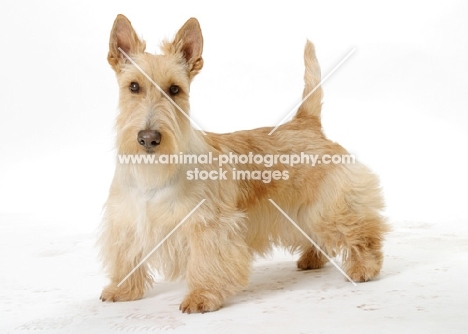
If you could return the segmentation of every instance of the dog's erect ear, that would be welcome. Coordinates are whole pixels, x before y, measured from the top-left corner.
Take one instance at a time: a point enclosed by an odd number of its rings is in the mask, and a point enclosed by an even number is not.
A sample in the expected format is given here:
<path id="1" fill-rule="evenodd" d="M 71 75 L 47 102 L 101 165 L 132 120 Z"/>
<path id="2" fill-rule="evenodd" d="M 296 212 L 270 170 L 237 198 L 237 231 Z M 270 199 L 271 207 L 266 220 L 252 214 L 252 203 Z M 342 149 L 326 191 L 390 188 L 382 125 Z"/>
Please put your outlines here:
<path id="1" fill-rule="evenodd" d="M 203 65 L 202 53 L 203 47 L 203 38 L 198 20 L 194 18 L 190 18 L 178 31 L 172 44 L 171 51 L 177 53 L 181 53 L 188 66 L 190 78 L 192 78 L 202 69 Z"/>
<path id="2" fill-rule="evenodd" d="M 116 18 L 110 35 L 109 45 L 108 62 L 116 72 L 120 72 L 121 65 L 127 61 L 124 55 L 119 49 L 120 48 L 128 55 L 130 55 L 144 52 L 147 43 L 139 39 L 130 22 L 124 15 L 119 14 Z"/>

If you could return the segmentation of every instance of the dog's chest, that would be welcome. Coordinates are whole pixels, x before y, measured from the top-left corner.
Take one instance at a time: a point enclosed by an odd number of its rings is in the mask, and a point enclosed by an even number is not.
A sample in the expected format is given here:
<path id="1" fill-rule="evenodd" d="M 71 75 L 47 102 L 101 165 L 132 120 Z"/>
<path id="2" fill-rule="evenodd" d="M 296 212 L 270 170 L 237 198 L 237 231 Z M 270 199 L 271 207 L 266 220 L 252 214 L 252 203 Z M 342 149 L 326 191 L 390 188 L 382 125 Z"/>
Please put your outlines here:
<path id="1" fill-rule="evenodd" d="M 164 187 L 166 188 L 152 189 L 136 189 L 134 192 L 133 200 L 136 211 L 136 217 L 137 233 L 146 235 L 153 234 L 167 233 L 171 229 L 182 219 L 185 206 L 184 203 L 183 196 L 178 190 L 171 187 Z"/>

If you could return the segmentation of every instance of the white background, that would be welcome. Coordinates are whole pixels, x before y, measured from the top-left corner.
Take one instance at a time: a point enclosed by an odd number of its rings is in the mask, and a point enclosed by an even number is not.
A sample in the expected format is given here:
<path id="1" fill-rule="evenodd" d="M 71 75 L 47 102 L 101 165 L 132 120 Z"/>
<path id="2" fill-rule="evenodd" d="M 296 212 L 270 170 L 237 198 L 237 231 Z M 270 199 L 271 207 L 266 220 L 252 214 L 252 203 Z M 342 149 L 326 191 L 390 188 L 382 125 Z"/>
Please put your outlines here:
<path id="1" fill-rule="evenodd" d="M 100 270 L 94 242 L 101 211 L 113 173 L 113 124 L 117 111 L 117 87 L 114 74 L 106 60 L 109 34 L 115 16 L 121 12 L 128 17 L 137 31 L 147 42 L 147 50 L 155 53 L 162 38 L 170 38 L 189 17 L 198 17 L 204 36 L 204 68 L 191 86 L 191 117 L 207 131 L 226 132 L 276 124 L 300 101 L 303 84 L 303 47 L 307 38 L 315 43 L 323 77 L 354 47 L 356 52 L 324 83 L 323 125 L 327 135 L 344 146 L 380 176 L 387 204 L 386 214 L 394 227 L 386 251 L 388 258 L 380 281 L 373 283 L 371 298 L 379 304 L 379 295 L 397 281 L 423 280 L 428 275 L 434 280 L 420 291 L 432 291 L 436 286 L 453 288 L 432 305 L 435 314 L 439 305 L 450 306 L 445 317 L 419 313 L 415 304 L 399 316 L 407 319 L 393 324 L 412 324 L 413 332 L 420 328 L 462 328 L 463 317 L 456 312 L 468 303 L 455 297 L 468 285 L 457 286 L 462 272 L 434 279 L 431 271 L 407 272 L 397 258 L 405 258 L 409 266 L 426 261 L 436 269 L 438 259 L 449 268 L 467 266 L 467 208 L 468 80 L 468 3 L 461 1 L 394 1 L 384 4 L 370 1 L 334 2 L 297 1 L 272 2 L 232 1 L 228 3 L 176 1 L 115 1 L 111 2 L 71 1 L 3 1 L 0 7 L 0 241 L 2 312 L 8 319 L 5 330 L 18 330 L 30 328 L 62 331 L 98 331 L 138 329 L 130 307 L 156 312 L 156 305 L 169 312 L 176 325 L 163 324 L 161 328 L 188 332 L 204 323 L 186 323 L 200 318 L 179 314 L 177 308 L 185 286 L 161 283 L 176 296 L 169 302 L 154 291 L 143 301 L 119 305 L 99 304 L 97 298 L 105 278 Z M 272 279 L 268 269 L 284 266 L 289 274 L 272 270 L 280 282 L 297 278 L 291 256 L 284 262 L 281 254 L 257 265 L 248 292 L 217 313 L 203 316 L 221 321 L 230 331 L 243 328 L 235 319 L 246 316 L 264 332 L 273 332 L 288 324 L 288 316 L 304 310 L 299 302 L 264 319 L 265 311 L 254 301 L 266 293 L 266 306 L 291 301 L 295 295 L 322 286 L 325 275 L 333 282 L 323 294 L 328 298 L 335 287 L 348 288 L 331 265 L 310 286 L 301 281 L 300 288 L 282 297 L 254 288 Z M 342 320 L 365 332 L 380 321 L 391 318 L 387 310 L 364 325 L 357 314 Z M 311 311 L 296 322 L 297 332 L 314 330 L 304 322 L 325 309 L 311 301 L 303 306 Z M 356 297 L 344 295 L 329 303 L 330 312 L 347 304 L 365 314 Z M 64 306 L 77 306 L 89 327 Z M 323 321 L 317 331 L 333 331 L 333 324 Z M 112 316 L 125 320 L 121 328 L 114 327 Z M 145 315 L 147 323 L 166 321 Z M 429 326 L 423 319 L 433 319 Z"/>

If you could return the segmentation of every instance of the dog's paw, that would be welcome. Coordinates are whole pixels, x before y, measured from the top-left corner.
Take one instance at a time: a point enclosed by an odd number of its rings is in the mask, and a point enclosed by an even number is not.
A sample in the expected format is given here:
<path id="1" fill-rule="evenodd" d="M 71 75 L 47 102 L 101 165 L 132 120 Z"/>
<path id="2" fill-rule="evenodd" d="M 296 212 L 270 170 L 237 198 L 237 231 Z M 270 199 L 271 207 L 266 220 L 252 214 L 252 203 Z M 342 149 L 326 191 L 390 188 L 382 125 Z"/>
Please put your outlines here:
<path id="1" fill-rule="evenodd" d="M 344 270 L 353 281 L 358 282 L 366 282 L 374 278 L 379 275 L 382 265 L 382 260 L 383 256 L 380 250 L 371 252 L 372 251 L 360 252 L 359 256 L 355 255 L 352 256 L 344 262 Z"/>
<path id="2" fill-rule="evenodd" d="M 297 268 L 301 270 L 305 270 L 318 269 L 322 268 L 326 262 L 327 261 L 322 261 L 315 259 L 299 259 L 301 260 L 297 261 Z"/>
<path id="3" fill-rule="evenodd" d="M 132 289 L 120 287 L 117 287 L 117 284 L 111 284 L 104 288 L 101 294 L 100 299 L 104 302 L 111 302 L 128 301 L 141 299 L 144 293 L 144 292 L 137 289 Z"/>
<path id="4" fill-rule="evenodd" d="M 378 266 L 367 266 L 354 265 L 346 270 L 346 272 L 351 279 L 355 282 L 366 282 L 378 276 L 380 269 Z"/>
<path id="5" fill-rule="evenodd" d="M 221 307 L 221 303 L 219 299 L 212 293 L 206 290 L 201 291 L 192 292 L 186 296 L 184 300 L 181 304 L 179 308 L 183 313 L 202 313 L 216 311 Z"/>
<path id="6" fill-rule="evenodd" d="M 306 251 L 305 251 L 297 262 L 297 268 L 301 270 L 305 270 L 316 269 L 322 268 L 328 261 L 327 258 L 320 253 L 316 250 L 312 248 Z"/>

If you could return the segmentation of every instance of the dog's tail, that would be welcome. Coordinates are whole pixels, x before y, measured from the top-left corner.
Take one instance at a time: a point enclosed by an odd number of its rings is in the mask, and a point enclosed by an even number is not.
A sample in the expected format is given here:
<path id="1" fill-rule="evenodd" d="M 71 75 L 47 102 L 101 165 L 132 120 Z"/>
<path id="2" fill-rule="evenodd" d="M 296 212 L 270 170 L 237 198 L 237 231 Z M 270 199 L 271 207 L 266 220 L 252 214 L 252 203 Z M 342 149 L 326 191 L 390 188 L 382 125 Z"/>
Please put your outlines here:
<path id="1" fill-rule="evenodd" d="M 304 118 L 316 117 L 320 120 L 323 92 L 320 84 L 321 80 L 321 71 L 316 57 L 314 44 L 307 40 L 304 53 L 305 72 L 304 77 L 305 85 L 302 98 L 303 98 L 302 103 L 294 117 L 299 119 Z"/>

